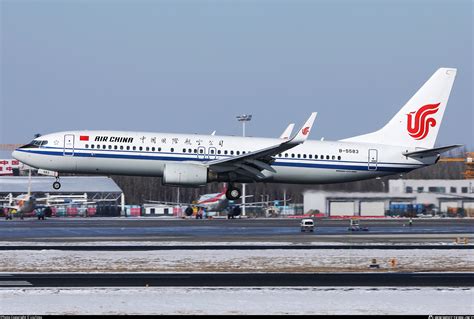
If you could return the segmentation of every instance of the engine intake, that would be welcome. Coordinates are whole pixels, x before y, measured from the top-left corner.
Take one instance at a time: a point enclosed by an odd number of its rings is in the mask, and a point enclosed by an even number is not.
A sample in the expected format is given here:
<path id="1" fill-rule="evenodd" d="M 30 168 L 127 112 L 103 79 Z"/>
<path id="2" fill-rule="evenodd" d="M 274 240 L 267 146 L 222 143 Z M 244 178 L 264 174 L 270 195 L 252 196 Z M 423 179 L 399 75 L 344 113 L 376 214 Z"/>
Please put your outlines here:
<path id="1" fill-rule="evenodd" d="M 186 186 L 193 187 L 202 186 L 206 184 L 208 180 L 208 170 L 206 167 L 196 164 L 189 164 L 169 163 L 165 165 L 163 176 L 163 185 Z"/>

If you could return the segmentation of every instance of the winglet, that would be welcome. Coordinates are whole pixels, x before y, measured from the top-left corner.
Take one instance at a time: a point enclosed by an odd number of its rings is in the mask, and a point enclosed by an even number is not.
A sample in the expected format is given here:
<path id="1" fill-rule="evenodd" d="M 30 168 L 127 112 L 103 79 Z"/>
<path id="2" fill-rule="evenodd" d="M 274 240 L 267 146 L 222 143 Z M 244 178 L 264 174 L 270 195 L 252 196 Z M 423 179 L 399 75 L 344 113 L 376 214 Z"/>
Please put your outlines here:
<path id="1" fill-rule="evenodd" d="M 307 139 L 312 128 L 314 122 L 317 115 L 317 112 L 313 112 L 305 123 L 294 137 L 290 140 L 288 142 L 292 144 L 300 144 L 307 140 Z"/>
<path id="2" fill-rule="evenodd" d="M 292 123 L 288 125 L 288 126 L 282 134 L 281 133 L 280 139 L 285 139 L 285 140 L 289 139 L 292 133 L 293 129 L 295 125 L 296 124 Z"/>

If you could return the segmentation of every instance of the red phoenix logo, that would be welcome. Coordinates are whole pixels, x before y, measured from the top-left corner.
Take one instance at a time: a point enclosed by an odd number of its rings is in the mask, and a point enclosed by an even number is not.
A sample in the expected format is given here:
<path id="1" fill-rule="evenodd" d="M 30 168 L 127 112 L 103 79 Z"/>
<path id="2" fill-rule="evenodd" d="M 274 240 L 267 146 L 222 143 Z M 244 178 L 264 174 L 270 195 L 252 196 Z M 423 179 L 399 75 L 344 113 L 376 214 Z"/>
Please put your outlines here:
<path id="1" fill-rule="evenodd" d="M 407 126 L 408 134 L 413 138 L 417 140 L 422 140 L 428 135 L 430 127 L 434 127 L 437 123 L 435 119 L 429 116 L 438 113 L 440 103 L 436 104 L 428 104 L 421 107 L 418 111 L 407 114 Z"/>
<path id="2" fill-rule="evenodd" d="M 302 129 L 302 133 L 303 135 L 307 135 L 309 132 L 310 128 L 308 127 L 306 127 Z"/>

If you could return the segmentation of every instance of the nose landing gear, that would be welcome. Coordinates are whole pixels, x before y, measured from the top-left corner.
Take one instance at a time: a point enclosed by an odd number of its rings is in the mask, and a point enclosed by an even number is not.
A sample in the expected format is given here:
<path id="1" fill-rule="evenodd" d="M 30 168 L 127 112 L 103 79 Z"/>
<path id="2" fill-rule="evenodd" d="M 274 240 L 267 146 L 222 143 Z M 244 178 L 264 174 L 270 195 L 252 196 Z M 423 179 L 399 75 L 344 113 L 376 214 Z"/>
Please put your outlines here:
<path id="1" fill-rule="evenodd" d="M 59 190 L 61 187 L 61 183 L 59 181 L 59 175 L 58 177 L 57 175 L 56 180 L 53 184 L 53 188 L 56 190 Z"/>

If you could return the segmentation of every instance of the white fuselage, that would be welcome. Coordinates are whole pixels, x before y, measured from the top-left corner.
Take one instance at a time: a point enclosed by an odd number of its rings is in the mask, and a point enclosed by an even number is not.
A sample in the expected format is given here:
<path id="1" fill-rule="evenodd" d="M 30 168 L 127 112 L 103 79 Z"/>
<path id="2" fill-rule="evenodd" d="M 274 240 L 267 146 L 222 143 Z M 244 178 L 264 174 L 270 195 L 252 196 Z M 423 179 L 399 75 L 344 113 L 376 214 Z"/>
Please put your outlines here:
<path id="1" fill-rule="evenodd" d="M 182 134 L 126 132 L 114 131 L 72 131 L 43 135 L 34 141 L 47 141 L 35 146 L 30 144 L 16 150 L 13 154 L 15 158 L 28 165 L 38 168 L 69 173 L 107 174 L 150 176 L 163 176 L 165 164 L 172 162 L 202 162 L 236 156 L 282 143 L 281 139 L 246 137 Z M 308 141 L 276 156 L 272 166 L 277 172 L 262 171 L 265 175 L 264 182 L 312 184 L 347 182 L 406 172 L 435 163 L 438 158 L 434 156 L 416 159 L 404 156 L 402 152 L 414 150 L 406 147 L 375 144 L 334 141 Z"/>

